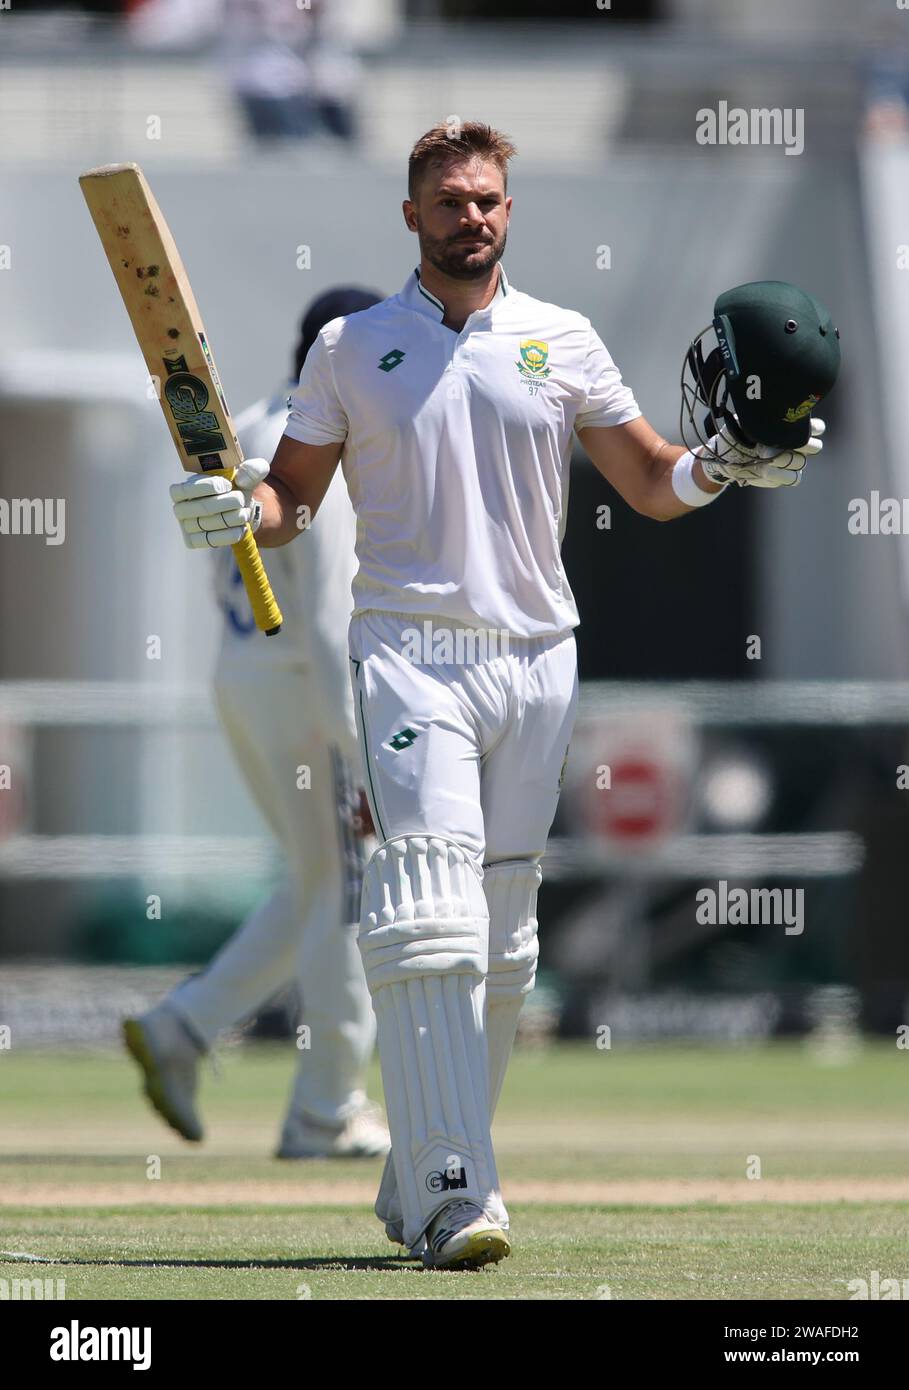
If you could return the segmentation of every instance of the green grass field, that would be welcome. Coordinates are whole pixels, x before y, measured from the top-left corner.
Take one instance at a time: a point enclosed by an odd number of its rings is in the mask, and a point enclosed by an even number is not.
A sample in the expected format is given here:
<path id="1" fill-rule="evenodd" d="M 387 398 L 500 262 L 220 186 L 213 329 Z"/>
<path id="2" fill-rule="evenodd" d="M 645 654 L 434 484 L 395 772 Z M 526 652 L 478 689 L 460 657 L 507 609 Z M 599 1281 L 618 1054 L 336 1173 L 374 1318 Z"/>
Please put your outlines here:
<path id="1" fill-rule="evenodd" d="M 556 1299 L 846 1299 L 852 1278 L 909 1278 L 909 1119 L 906 1102 L 909 1055 L 891 1046 L 873 1044 L 837 1061 L 820 1058 L 803 1044 L 737 1050 L 674 1046 L 606 1051 L 583 1044 L 517 1052 L 495 1127 L 501 1179 L 512 1217 L 514 1255 L 500 1266 L 471 1274 L 431 1273 L 397 1255 L 370 1211 L 381 1167 L 378 1161 L 280 1162 L 271 1158 L 296 1056 L 291 1047 L 249 1045 L 224 1052 L 220 1079 L 206 1073 L 202 1097 L 209 1139 L 201 1146 L 186 1146 L 145 1107 L 133 1064 L 116 1054 L 0 1051 L 3 1118 L 0 1147 L 0 1278 L 66 1279 L 66 1299 L 529 1298 Z"/>

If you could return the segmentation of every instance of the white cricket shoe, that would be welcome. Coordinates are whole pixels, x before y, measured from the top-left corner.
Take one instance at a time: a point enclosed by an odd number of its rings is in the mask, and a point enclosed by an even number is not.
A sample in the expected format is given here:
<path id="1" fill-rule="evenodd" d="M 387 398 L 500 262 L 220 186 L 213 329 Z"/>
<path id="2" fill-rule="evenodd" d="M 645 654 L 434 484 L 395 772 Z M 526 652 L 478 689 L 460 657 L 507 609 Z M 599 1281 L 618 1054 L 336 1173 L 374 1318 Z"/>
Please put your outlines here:
<path id="1" fill-rule="evenodd" d="M 388 1240 L 393 1244 L 404 1245 L 404 1222 L 393 1163 L 389 1155 L 384 1168 L 375 1205 L 375 1214 L 382 1223 Z M 487 1211 L 494 1225 L 507 1234 L 509 1227 L 509 1219 L 500 1192 L 490 1194 L 487 1206 Z M 420 1242 L 409 1252 L 418 1258 L 425 1248 L 425 1237 L 421 1237 Z"/>
<path id="2" fill-rule="evenodd" d="M 173 1129 L 190 1142 L 202 1141 L 204 1131 L 196 1106 L 199 1062 L 203 1054 L 177 1012 L 165 1000 L 153 1009 L 136 1018 L 128 1018 L 123 1021 L 122 1030 L 125 1046 L 143 1072 L 145 1093 L 151 1104 Z"/>
<path id="3" fill-rule="evenodd" d="M 422 1254 L 425 1268 L 456 1270 L 478 1268 L 488 1263 L 498 1262 L 510 1254 L 511 1248 L 505 1232 L 487 1217 L 482 1208 L 472 1201 L 461 1199 L 447 1204 L 432 1220 L 426 1232 L 426 1247 Z"/>
<path id="4" fill-rule="evenodd" d="M 391 1146 L 390 1135 L 379 1106 L 367 1102 L 354 1112 L 340 1128 L 321 1125 L 301 1116 L 289 1115 L 285 1122 L 276 1156 L 280 1159 L 331 1158 L 369 1158 L 387 1155 Z"/>

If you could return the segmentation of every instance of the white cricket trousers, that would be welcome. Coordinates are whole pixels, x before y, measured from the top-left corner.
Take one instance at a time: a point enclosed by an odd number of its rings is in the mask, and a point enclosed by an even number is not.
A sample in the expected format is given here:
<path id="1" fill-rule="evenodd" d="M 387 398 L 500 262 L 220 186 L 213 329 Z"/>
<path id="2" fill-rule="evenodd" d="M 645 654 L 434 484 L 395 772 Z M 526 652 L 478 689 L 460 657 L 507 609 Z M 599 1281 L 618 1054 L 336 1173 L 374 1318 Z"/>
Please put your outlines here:
<path id="1" fill-rule="evenodd" d="M 460 844 L 479 865 L 542 857 L 555 812 L 577 704 L 577 662 L 574 631 L 534 639 L 494 633 L 485 645 L 477 640 L 472 649 L 486 659 L 421 666 L 404 654 L 411 632 L 425 637 L 424 623 L 430 622 L 439 652 L 446 632 L 453 632 L 452 650 L 458 655 L 458 635 L 471 631 L 447 618 L 367 612 L 355 615 L 349 627 L 355 710 L 371 808 L 380 842 L 407 833 L 443 836 Z M 472 644 L 464 637 L 459 652 L 469 658 Z"/>
<path id="2" fill-rule="evenodd" d="M 373 817 L 383 847 L 367 869 L 359 941 L 374 1004 L 392 1148 L 375 1207 L 390 1236 L 416 1249 L 434 1216 L 451 1196 L 463 1196 L 481 1206 L 495 1223 L 507 1227 L 490 1138 L 490 1120 L 502 1083 L 523 997 L 532 987 L 537 955 L 535 909 L 539 866 L 556 808 L 577 702 L 576 646 L 572 632 L 532 640 L 475 631 L 447 620 L 364 612 L 351 619 L 350 642 L 356 718 Z M 464 873 L 457 860 L 466 853 L 477 870 Z"/>

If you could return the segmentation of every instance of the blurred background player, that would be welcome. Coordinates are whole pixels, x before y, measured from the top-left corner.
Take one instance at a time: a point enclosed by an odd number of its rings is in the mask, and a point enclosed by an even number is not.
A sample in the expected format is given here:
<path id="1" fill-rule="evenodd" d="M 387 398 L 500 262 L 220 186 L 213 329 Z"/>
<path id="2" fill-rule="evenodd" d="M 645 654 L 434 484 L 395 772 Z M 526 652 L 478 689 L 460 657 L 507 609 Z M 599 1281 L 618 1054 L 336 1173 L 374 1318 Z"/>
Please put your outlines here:
<path id="1" fill-rule="evenodd" d="M 220 67 L 243 114 L 249 133 L 261 144 L 283 143 L 325 135 L 353 142 L 357 133 L 357 96 L 362 64 L 344 35 L 338 6 L 315 0 L 294 5 L 282 0 L 146 0 L 129 11 L 129 32 L 134 46 L 147 51 L 175 51 L 210 41 L 217 46 Z"/>
<path id="2" fill-rule="evenodd" d="M 379 1111 L 365 1096 L 365 1069 L 374 1044 L 375 1023 L 356 940 L 363 869 L 375 843 L 360 779 L 346 641 L 354 570 L 355 518 L 339 473 L 303 546 L 281 548 L 269 574 L 285 618 L 280 638 L 266 642 L 257 634 L 238 571 L 228 548 L 217 554 L 219 599 L 224 612 L 223 634 L 213 680 L 220 719 L 248 788 L 286 853 L 289 875 L 246 920 L 205 971 L 180 984 L 152 1010 L 123 1024 L 126 1045 L 144 1072 L 146 1093 L 154 1107 L 186 1140 L 201 1141 L 203 1129 L 196 1102 L 199 1062 L 220 1032 L 257 1011 L 290 981 L 299 980 L 306 1022 L 295 1083 L 278 1150 L 278 1157 L 371 1156 L 388 1152 L 388 1134 Z M 288 384 L 272 397 L 254 404 L 237 419 L 238 434 L 248 457 L 271 457 L 287 422 Z M 379 294 L 338 287 L 315 300 L 303 319 L 291 386 L 295 385 L 310 347 L 324 323 L 379 302 Z"/>

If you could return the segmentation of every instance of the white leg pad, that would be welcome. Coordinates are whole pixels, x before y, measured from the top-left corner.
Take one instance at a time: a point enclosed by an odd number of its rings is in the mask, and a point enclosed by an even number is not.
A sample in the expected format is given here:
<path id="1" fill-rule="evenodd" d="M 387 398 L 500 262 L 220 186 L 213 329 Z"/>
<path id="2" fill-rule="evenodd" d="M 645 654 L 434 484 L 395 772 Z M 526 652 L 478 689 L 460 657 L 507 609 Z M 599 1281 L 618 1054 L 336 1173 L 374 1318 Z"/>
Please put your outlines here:
<path id="1" fill-rule="evenodd" d="M 364 879 L 360 947 L 377 1022 L 378 1043 L 405 1243 L 415 1247 L 435 1212 L 454 1198 L 469 1198 L 485 1209 L 498 1199 L 498 1181 L 490 1136 L 487 1050 L 485 1032 L 485 978 L 488 961 L 488 912 L 478 870 L 461 846 L 439 837 L 404 835 L 384 843 L 369 862 Z"/>
<path id="2" fill-rule="evenodd" d="M 538 862 L 516 860 L 487 866 L 484 873 L 484 888 L 490 917 L 487 989 L 487 1031 L 490 1101 L 493 1114 L 498 1101 L 511 1053 L 524 998 L 534 987 L 538 953 L 536 903 L 542 872 Z"/>
<path id="3" fill-rule="evenodd" d="M 516 1032 L 518 1019 L 524 998 L 533 988 L 538 954 L 536 907 L 537 894 L 542 875 L 539 863 L 524 860 L 502 862 L 485 869 L 483 885 L 489 912 L 489 968 L 486 985 L 486 1026 L 489 1072 L 490 1120 L 494 1114 L 502 1087 Z M 393 1157 L 391 1153 L 386 1161 L 375 1209 L 380 1220 L 393 1231 L 400 1231 L 402 1222 L 401 1206 L 397 1192 Z M 497 1193 L 487 1207 L 487 1215 L 507 1229 L 509 1217 Z"/>

